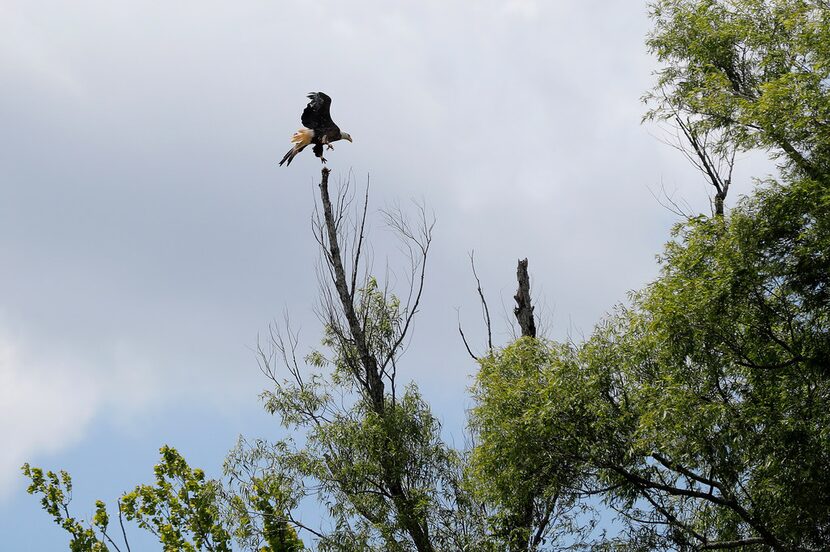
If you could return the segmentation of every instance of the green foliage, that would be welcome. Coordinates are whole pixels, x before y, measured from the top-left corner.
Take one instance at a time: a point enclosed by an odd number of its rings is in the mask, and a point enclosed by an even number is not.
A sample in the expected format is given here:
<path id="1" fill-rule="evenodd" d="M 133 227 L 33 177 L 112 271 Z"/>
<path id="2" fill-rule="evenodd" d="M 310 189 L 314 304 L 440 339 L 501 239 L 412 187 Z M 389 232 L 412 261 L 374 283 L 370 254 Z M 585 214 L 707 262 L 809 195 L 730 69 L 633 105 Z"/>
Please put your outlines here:
<path id="1" fill-rule="evenodd" d="M 288 440 L 271 445 L 261 441 L 252 445 L 244 442 L 229 457 L 226 470 L 232 479 L 250 484 L 250 473 L 267 473 L 284 481 L 315 481 L 313 487 L 295 486 L 288 491 L 290 503 L 295 504 L 306 496 L 314 496 L 326 506 L 336 528 L 319 541 L 320 550 L 410 550 L 406 536 L 406 519 L 399 514 L 404 511 L 434 528 L 436 540 L 450 534 L 448 527 L 459 521 L 446 503 L 462 492 L 457 481 L 459 458 L 444 445 L 439 436 L 440 426 L 413 384 L 393 401 L 389 395 L 383 417 L 378 415 L 366 400 L 360 399 L 347 410 L 339 410 L 334 400 L 321 405 L 326 414 L 315 414 L 307 432 L 304 446 L 298 449 Z M 401 481 L 405 504 L 394 497 L 386 481 Z M 304 392 L 299 389 L 294 393 L 284 389 L 276 392 L 281 396 L 302 396 Z"/>
<path id="2" fill-rule="evenodd" d="M 663 64 L 656 89 L 645 98 L 653 106 L 647 117 L 655 118 L 672 117 L 679 113 L 687 116 L 698 130 L 716 130 L 722 132 L 720 147 L 735 145 L 742 149 L 765 148 L 780 156 L 791 170 L 814 179 L 826 179 L 829 170 L 830 137 L 830 10 L 824 0 L 657 0 L 650 4 L 654 28 L 648 40 L 649 47 Z"/>
<path id="3" fill-rule="evenodd" d="M 87 527 L 71 515 L 68 508 L 71 501 L 72 489 L 72 483 L 70 475 L 66 471 L 61 471 L 57 474 L 51 471 L 44 472 L 41 468 L 31 467 L 27 462 L 22 468 L 23 474 L 31 481 L 26 491 L 30 494 L 42 494 L 41 503 L 44 510 L 53 517 L 54 522 L 68 532 L 71 537 L 69 548 L 72 552 L 101 552 L 109 550 L 104 542 L 105 535 L 109 521 L 104 502 L 96 501 L 96 508 L 92 524 Z M 96 529 L 100 536 L 96 536 Z"/>
<path id="4" fill-rule="evenodd" d="M 261 548 L 260 552 L 298 552 L 305 549 L 303 543 L 299 538 L 295 530 L 285 521 L 282 513 L 277 511 L 273 506 L 271 502 L 270 497 L 267 493 L 260 493 L 257 497 L 257 501 L 255 505 L 256 510 L 262 515 L 263 523 L 263 536 L 268 545 Z"/>
<path id="5" fill-rule="evenodd" d="M 695 221 L 679 230 L 680 241 L 666 248 L 663 276 L 638 299 L 640 311 L 637 323 L 639 362 L 628 361 L 638 386 L 636 400 L 643 405 L 636 443 L 640 451 L 657 450 L 672 459 L 722 482 L 724 495 L 743 504 L 759 525 L 765 525 L 777 540 L 803 547 L 817 546 L 830 540 L 830 487 L 824 473 L 830 451 L 830 331 L 830 195 L 826 187 L 807 181 L 785 186 L 769 185 L 736 209 L 728 226 L 714 221 Z"/>
<path id="6" fill-rule="evenodd" d="M 131 492 L 123 494 L 119 502 L 119 514 L 155 535 L 165 551 L 197 551 L 230 552 L 233 536 L 245 547 L 262 552 L 295 552 L 305 549 L 294 530 L 287 524 L 280 508 L 284 503 L 272 501 L 274 496 L 279 496 L 279 490 L 264 480 L 255 481 L 254 493 L 242 496 L 229 493 L 217 481 L 206 479 L 203 470 L 190 468 L 182 456 L 173 448 L 166 446 L 160 450 L 162 460 L 155 467 L 155 484 L 139 485 Z M 27 464 L 23 466 L 24 475 L 30 479 L 29 494 L 42 494 L 41 505 L 71 536 L 70 549 L 74 552 L 99 552 L 109 550 L 105 541 L 117 551 L 119 547 L 108 534 L 109 516 L 104 503 L 98 500 L 91 524 L 87 527 L 69 514 L 68 506 L 71 500 L 72 484 L 69 474 L 62 471 L 58 474 L 31 467 Z M 240 513 L 246 516 L 257 516 L 264 521 L 260 531 L 241 520 Z M 124 533 L 124 545 L 128 547 L 127 537 Z M 230 527 L 236 528 L 233 535 Z"/>
<path id="7" fill-rule="evenodd" d="M 315 351 L 306 356 L 306 366 L 301 367 L 295 356 L 296 343 L 290 333 L 285 339 L 279 334 L 273 335 L 274 353 L 262 357 L 265 373 L 273 375 L 274 388 L 261 394 L 267 410 L 279 417 L 286 428 L 304 431 L 304 446 L 298 447 L 291 441 L 240 443 L 227 459 L 226 472 L 239 488 L 236 493 L 244 496 L 256 478 L 268 476 L 281 481 L 285 507 L 289 509 L 310 496 L 324 504 L 334 529 L 318 537 L 320 550 L 413 550 L 413 533 L 425 535 L 436 549 L 467 547 L 478 539 L 475 522 L 470 519 L 474 507 L 462 485 L 462 457 L 444 444 L 440 437 L 440 425 L 414 384 L 407 385 L 402 393 L 395 388 L 396 357 L 406 316 L 399 300 L 370 277 L 356 291 L 353 299 L 356 316 L 360 321 L 371 366 L 383 367 L 382 376 L 391 384 L 380 407 L 367 391 L 367 365 L 344 322 L 333 315 L 325 326 L 322 351 Z M 280 361 L 287 369 L 288 378 L 277 378 L 272 364 Z"/>
<path id="8" fill-rule="evenodd" d="M 679 548 L 737 541 L 762 543 L 776 549 L 817 549 L 830 542 L 830 483 L 826 476 L 830 447 L 830 190 L 810 180 L 786 186 L 771 183 L 740 203 L 728 220 L 699 218 L 679 226 L 662 259 L 662 275 L 601 326 L 589 340 L 579 347 L 521 339 L 483 361 L 476 388 L 477 405 L 473 413 L 480 440 L 473 457 L 474 476 L 487 499 L 509 513 L 524 495 L 564 495 L 578 499 L 594 492 L 629 519 L 628 533 L 614 542 L 617 546 L 649 543 L 649 547 Z"/>
<path id="9" fill-rule="evenodd" d="M 122 497 L 122 510 L 128 520 L 135 520 L 140 527 L 155 534 L 166 551 L 182 550 L 188 552 L 199 550 L 212 550 L 218 552 L 230 552 L 231 535 L 225 528 L 220 516 L 219 493 L 219 483 L 206 479 L 203 470 L 190 468 L 182 456 L 173 448 L 166 446 L 161 449 L 161 462 L 155 466 L 155 485 L 139 485 Z"/>
<path id="10" fill-rule="evenodd" d="M 285 449 L 267 451 L 265 442 L 258 442 L 252 447 L 240 439 L 239 447 L 228 457 L 225 466 L 225 472 L 230 474 L 229 485 L 224 489 L 227 507 L 226 518 L 233 529 L 234 537 L 246 548 L 263 552 L 292 552 L 304 550 L 303 544 L 290 524 L 287 513 L 296 506 L 296 501 L 292 500 L 297 491 L 297 486 L 301 480 L 287 478 L 270 464 L 258 470 L 257 466 L 263 458 L 273 454 L 280 459 L 285 453 Z"/>
<path id="11" fill-rule="evenodd" d="M 577 486 L 582 463 L 575 443 L 570 447 L 552 448 L 546 440 L 550 436 L 549 416 L 539 415 L 556 406 L 562 415 L 558 423 L 578 424 L 585 427 L 574 430 L 580 435 L 597 428 L 589 422 L 579 404 L 578 393 L 564 393 L 555 397 L 544 391 L 566 384 L 575 384 L 578 392 L 582 390 L 575 351 L 572 347 L 529 337 L 522 337 L 513 343 L 480 360 L 481 367 L 473 391 L 476 405 L 471 412 L 471 424 L 478 441 L 471 458 L 468 475 L 477 495 L 484 503 L 497 506 L 489 521 L 492 531 L 492 540 L 509 549 L 527 549 L 535 530 L 539 535 L 538 539 L 565 531 L 568 541 L 578 541 L 594 527 L 590 518 L 579 518 L 573 494 L 563 490 Z M 579 417 L 567 420 L 568 412 Z M 565 404 L 574 399 L 577 404 Z"/>

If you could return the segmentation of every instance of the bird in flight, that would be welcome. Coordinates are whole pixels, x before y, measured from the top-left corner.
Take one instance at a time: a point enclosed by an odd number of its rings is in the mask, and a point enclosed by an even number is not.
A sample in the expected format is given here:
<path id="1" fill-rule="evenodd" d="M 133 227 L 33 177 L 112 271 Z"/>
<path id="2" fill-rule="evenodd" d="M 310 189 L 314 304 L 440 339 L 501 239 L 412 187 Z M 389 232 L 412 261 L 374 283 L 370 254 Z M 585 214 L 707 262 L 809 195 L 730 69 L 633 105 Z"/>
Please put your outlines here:
<path id="1" fill-rule="evenodd" d="M 310 101 L 302 113 L 301 120 L 303 127 L 294 134 L 291 140 L 293 146 L 285 155 L 279 164 L 280 166 L 284 164 L 289 165 L 295 156 L 310 144 L 314 144 L 313 151 L 322 163 L 326 163 L 323 153 L 324 146 L 333 150 L 331 143 L 342 139 L 352 142 L 351 136 L 347 133 L 341 131 L 331 118 L 330 113 L 331 98 L 323 92 L 313 92 L 308 94 Z"/>

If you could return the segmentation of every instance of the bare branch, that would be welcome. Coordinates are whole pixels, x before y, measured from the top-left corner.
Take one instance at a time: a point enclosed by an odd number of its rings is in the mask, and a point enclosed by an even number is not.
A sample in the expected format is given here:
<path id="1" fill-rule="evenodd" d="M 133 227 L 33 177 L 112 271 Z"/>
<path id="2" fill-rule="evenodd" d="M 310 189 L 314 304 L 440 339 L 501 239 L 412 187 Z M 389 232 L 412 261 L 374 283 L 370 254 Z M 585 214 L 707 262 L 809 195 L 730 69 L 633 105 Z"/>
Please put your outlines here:
<path id="1" fill-rule="evenodd" d="M 731 182 L 735 159 L 736 147 L 733 143 L 725 140 L 721 132 L 703 126 L 689 117 L 681 117 L 682 108 L 674 104 L 665 91 L 661 89 L 663 109 L 667 119 L 673 122 L 676 135 L 673 141 L 660 139 L 664 143 L 681 152 L 692 165 L 704 175 L 708 183 L 715 191 L 713 200 L 714 214 L 721 217 L 724 213 L 724 205 Z"/>
<path id="2" fill-rule="evenodd" d="M 474 257 L 474 252 L 470 252 L 470 260 L 471 268 L 477 284 L 477 289 L 481 302 L 484 319 L 486 324 L 488 340 L 488 348 L 491 352 L 493 348 L 492 335 L 492 329 L 489 308 L 482 290 L 481 283 L 476 271 Z"/>
<path id="3" fill-rule="evenodd" d="M 419 218 L 417 229 L 413 229 L 407 218 L 399 211 L 384 211 L 389 226 L 396 230 L 409 247 L 410 266 L 410 287 L 406 305 L 404 309 L 405 315 L 397 338 L 392 344 L 386 356 L 380 364 L 382 370 L 400 352 L 401 346 L 408 334 L 411 324 L 420 304 L 425 281 L 426 262 L 432 240 L 432 233 L 436 221 L 434 217 L 430 220 L 423 205 L 418 205 Z M 417 255 L 412 251 L 417 249 Z"/>
<path id="4" fill-rule="evenodd" d="M 686 155 L 698 169 L 706 175 L 710 184 L 714 187 L 716 191 L 714 200 L 715 214 L 721 217 L 724 213 L 724 202 L 727 195 L 734 166 L 735 152 L 734 146 L 726 155 L 720 155 L 716 162 L 710 155 L 707 140 L 708 136 L 697 131 L 689 119 L 684 121 L 679 115 L 675 115 L 674 119 L 685 138 L 692 147 L 697 159 L 686 153 Z M 727 169 L 727 175 L 725 179 L 720 175 L 724 164 Z"/>
<path id="5" fill-rule="evenodd" d="M 660 187 L 660 194 L 657 193 L 648 186 L 648 189 L 653 198 L 664 208 L 676 215 L 687 220 L 693 218 L 691 207 L 684 200 L 685 206 L 679 204 L 667 191 L 664 183 L 661 180 Z"/>
<path id="6" fill-rule="evenodd" d="M 467 351 L 470 356 L 474 361 L 478 361 L 480 359 L 474 355 L 467 341 L 464 333 L 462 327 L 460 320 L 460 316 L 457 311 L 458 325 L 458 330 Z"/>
<path id="7" fill-rule="evenodd" d="M 369 181 L 367 177 L 367 183 L 365 191 L 361 217 L 360 222 L 355 234 L 356 234 L 357 243 L 354 249 L 353 262 L 351 280 L 351 286 L 352 298 L 356 288 L 362 247 L 364 240 L 366 219 L 368 208 Z"/>

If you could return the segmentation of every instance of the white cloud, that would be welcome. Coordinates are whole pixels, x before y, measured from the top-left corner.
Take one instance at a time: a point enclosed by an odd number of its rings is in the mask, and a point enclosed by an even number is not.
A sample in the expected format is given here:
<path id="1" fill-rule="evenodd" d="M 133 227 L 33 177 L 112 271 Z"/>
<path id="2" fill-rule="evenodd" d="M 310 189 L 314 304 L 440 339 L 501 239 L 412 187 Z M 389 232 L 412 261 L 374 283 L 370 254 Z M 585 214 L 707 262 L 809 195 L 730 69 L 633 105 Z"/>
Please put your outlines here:
<path id="1" fill-rule="evenodd" d="M 92 424 L 103 419 L 128 431 L 143 420 L 142 416 L 187 388 L 186 376 L 177 375 L 167 366 L 157 366 L 125 339 L 111 344 L 101 342 L 99 354 L 93 354 L 82 347 L 78 350 L 54 343 L 49 339 L 6 330 L 8 325 L 0 325 L 0 451 L 0 501 L 21 485 L 20 466 L 38 456 L 55 454 L 82 441 Z M 162 374 L 166 371 L 179 381 L 162 383 Z M 205 388 L 195 385 L 194 394 L 203 393 Z M 213 399 L 225 394 L 221 391 L 214 390 Z"/>
<path id="2" fill-rule="evenodd" d="M 0 499 L 9 494 L 11 490 L 19 485 L 19 467 L 35 454 L 54 452 L 79 441 L 83 436 L 84 430 L 93 418 L 101 402 L 101 387 L 95 380 L 72 364 L 40 358 L 30 350 L 25 350 L 6 334 L 0 333 L 0 444 Z"/>

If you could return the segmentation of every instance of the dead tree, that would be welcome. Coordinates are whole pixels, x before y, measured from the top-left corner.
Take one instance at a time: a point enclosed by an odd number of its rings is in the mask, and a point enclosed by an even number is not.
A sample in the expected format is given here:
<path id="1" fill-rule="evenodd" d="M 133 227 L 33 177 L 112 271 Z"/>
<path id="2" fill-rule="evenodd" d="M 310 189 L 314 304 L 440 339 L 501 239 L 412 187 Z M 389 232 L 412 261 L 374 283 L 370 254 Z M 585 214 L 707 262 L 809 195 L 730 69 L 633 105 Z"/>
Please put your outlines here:
<path id="1" fill-rule="evenodd" d="M 514 298 L 518 306 L 514 307 L 514 312 L 520 327 L 522 336 L 536 337 L 536 328 L 533 314 L 534 308 L 531 303 L 529 275 L 527 271 L 528 263 L 527 258 L 518 261 L 517 271 L 518 289 Z"/>
<path id="2" fill-rule="evenodd" d="M 518 260 L 517 273 L 518 289 L 514 298 L 517 305 L 513 310 L 520 327 L 521 335 L 535 338 L 537 334 L 534 316 L 534 308 L 531 303 L 529 275 L 527 271 L 528 259 Z M 476 271 L 473 255 L 471 253 L 471 268 L 476 281 L 478 293 L 482 307 L 482 312 L 488 336 L 488 351 L 493 351 L 492 333 L 489 309 L 481 286 L 481 282 Z M 458 329 L 463 342 L 468 353 L 474 360 L 479 361 L 478 357 L 473 353 L 464 333 L 460 321 Z"/>

